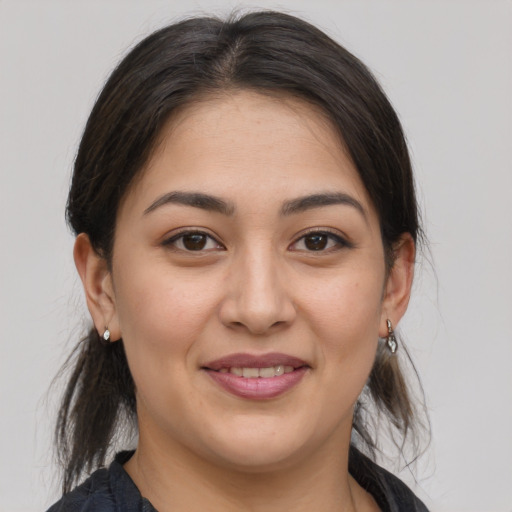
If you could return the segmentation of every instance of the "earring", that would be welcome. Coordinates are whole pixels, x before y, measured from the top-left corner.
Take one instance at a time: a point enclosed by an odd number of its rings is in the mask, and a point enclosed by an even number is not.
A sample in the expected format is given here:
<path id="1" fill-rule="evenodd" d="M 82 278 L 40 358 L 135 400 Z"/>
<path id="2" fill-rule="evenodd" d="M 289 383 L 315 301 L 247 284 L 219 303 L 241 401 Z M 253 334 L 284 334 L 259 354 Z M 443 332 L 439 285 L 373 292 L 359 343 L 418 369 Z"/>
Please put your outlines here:
<path id="1" fill-rule="evenodd" d="M 106 327 L 104 331 L 102 336 L 104 340 L 108 342 L 110 339 L 110 332 L 108 328 Z"/>
<path id="2" fill-rule="evenodd" d="M 388 318 L 386 322 L 387 323 L 388 333 L 388 335 L 386 339 L 386 343 L 391 353 L 394 354 L 396 353 L 398 345 L 391 321 Z"/>

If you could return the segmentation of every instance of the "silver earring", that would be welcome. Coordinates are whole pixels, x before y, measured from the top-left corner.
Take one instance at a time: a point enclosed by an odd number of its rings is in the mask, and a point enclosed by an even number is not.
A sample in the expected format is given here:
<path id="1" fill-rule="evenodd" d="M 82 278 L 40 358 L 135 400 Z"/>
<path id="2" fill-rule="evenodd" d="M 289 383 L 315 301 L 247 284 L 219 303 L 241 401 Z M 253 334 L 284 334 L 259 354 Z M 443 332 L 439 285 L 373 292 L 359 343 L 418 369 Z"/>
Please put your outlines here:
<path id="1" fill-rule="evenodd" d="M 391 321 L 388 318 L 386 322 L 387 323 L 388 333 L 388 335 L 386 339 L 386 343 L 391 353 L 394 354 L 396 353 L 398 345 Z"/>
<path id="2" fill-rule="evenodd" d="M 108 342 L 110 339 L 110 332 L 108 328 L 105 328 L 105 329 L 102 336 L 104 340 Z"/>

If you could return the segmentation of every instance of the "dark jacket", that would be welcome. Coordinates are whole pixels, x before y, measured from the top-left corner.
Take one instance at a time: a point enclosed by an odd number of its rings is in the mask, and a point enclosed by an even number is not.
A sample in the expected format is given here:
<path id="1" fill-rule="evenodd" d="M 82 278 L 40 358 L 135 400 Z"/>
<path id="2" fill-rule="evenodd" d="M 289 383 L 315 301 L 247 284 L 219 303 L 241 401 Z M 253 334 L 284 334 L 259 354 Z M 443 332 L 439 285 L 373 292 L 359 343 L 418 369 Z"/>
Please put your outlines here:
<path id="1" fill-rule="evenodd" d="M 67 494 L 46 512 L 156 512 L 156 510 L 146 498 L 142 497 L 138 489 L 122 466 L 131 456 L 134 452 L 120 452 L 108 469 L 104 468 L 96 471 L 83 483 Z M 349 467 L 350 473 L 359 484 L 374 497 L 382 512 L 428 512 L 427 508 L 412 492 L 406 485 L 393 475 L 371 461 L 355 449 L 351 449 Z"/>

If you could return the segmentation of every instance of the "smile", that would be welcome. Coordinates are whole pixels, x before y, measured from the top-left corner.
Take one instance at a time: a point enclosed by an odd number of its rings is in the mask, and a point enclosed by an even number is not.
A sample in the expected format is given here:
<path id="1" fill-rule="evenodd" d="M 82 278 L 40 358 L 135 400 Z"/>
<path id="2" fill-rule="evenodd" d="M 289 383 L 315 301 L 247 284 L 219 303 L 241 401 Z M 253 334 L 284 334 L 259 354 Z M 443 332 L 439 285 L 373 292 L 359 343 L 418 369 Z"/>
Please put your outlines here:
<path id="1" fill-rule="evenodd" d="M 294 371 L 294 367 L 286 365 L 279 365 L 275 366 L 271 366 L 264 368 L 238 367 L 222 368 L 218 371 L 221 373 L 230 373 L 236 375 L 240 377 L 249 378 L 268 378 L 280 376 L 286 373 L 290 373 Z"/>
<path id="2" fill-rule="evenodd" d="M 273 353 L 260 356 L 256 356 L 245 354 L 235 354 L 210 362 L 202 368 L 216 384 L 229 393 L 241 398 L 258 400 L 275 398 L 296 387 L 310 368 L 308 364 L 300 359 L 286 355 Z"/>

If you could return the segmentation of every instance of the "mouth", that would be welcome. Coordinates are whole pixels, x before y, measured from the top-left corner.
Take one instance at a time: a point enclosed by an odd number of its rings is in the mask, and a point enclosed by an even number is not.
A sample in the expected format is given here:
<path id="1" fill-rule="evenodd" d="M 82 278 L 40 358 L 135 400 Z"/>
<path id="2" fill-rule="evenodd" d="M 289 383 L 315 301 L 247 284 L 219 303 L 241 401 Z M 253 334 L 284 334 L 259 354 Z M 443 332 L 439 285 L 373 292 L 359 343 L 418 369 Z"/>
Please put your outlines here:
<path id="1" fill-rule="evenodd" d="M 208 363 L 201 367 L 221 388 L 238 397 L 249 399 L 267 399 L 277 397 L 298 385 L 302 378 L 310 367 L 304 360 L 283 354 L 272 353 L 260 356 L 255 356 L 247 354 L 234 354 Z"/>
<path id="2" fill-rule="evenodd" d="M 228 368 L 224 367 L 219 370 L 219 373 L 230 373 L 243 378 L 268 378 L 280 376 L 284 374 L 293 372 L 296 368 L 288 365 L 277 365 L 263 368 L 251 367 L 232 367 Z"/>

